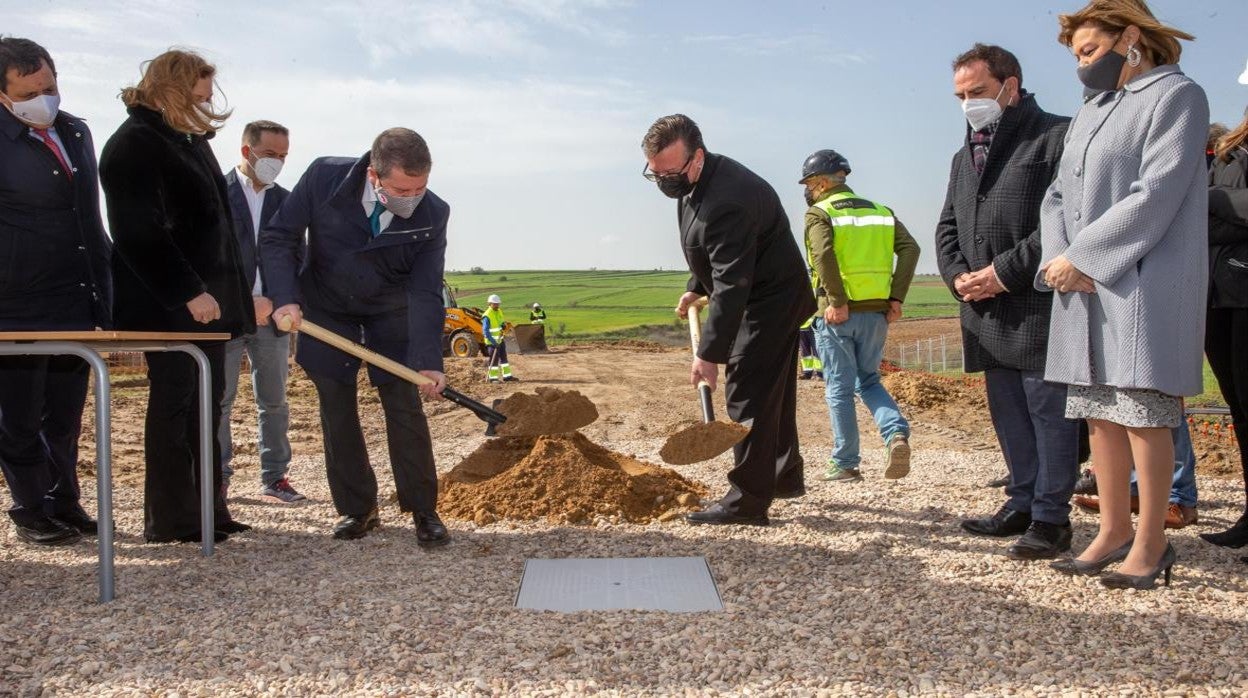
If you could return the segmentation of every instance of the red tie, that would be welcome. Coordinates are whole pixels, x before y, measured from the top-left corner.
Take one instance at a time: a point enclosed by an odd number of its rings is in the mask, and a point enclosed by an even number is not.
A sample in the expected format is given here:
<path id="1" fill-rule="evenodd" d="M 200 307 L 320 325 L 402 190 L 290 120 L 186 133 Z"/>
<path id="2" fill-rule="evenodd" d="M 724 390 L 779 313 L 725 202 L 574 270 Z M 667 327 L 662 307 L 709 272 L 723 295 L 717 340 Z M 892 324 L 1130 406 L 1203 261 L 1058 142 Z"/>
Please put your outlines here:
<path id="1" fill-rule="evenodd" d="M 32 128 L 31 131 L 35 133 L 54 154 L 69 178 L 72 179 L 73 173 L 63 153 L 56 143 L 51 137 L 46 129 L 40 129 Z"/>

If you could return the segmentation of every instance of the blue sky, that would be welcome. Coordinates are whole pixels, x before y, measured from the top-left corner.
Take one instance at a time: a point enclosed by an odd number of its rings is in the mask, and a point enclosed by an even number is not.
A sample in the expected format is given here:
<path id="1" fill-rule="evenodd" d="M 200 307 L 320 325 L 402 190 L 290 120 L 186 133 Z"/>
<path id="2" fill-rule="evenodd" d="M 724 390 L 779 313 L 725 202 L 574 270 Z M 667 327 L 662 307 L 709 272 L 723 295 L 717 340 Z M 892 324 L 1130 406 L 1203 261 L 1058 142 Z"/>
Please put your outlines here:
<path id="1" fill-rule="evenodd" d="M 617 0 L 440 0 L 295 2 L 0 0 L 5 33 L 32 38 L 49 48 L 57 62 L 65 109 L 89 120 L 99 148 L 125 116 L 116 92 L 137 79 L 140 62 L 173 45 L 195 48 L 217 64 L 220 88 L 235 112 L 213 144 L 224 168 L 236 162 L 242 125 L 256 118 L 274 119 L 292 128 L 292 152 L 279 182 L 290 188 L 314 156 L 362 154 L 380 129 L 401 125 L 417 130 L 429 140 L 435 163 L 430 186 L 453 205 L 447 268 L 683 268 L 673 204 L 641 177 L 640 139 L 655 117 L 680 111 L 699 121 L 709 149 L 742 161 L 777 188 L 799 238 L 803 204 L 797 179 L 803 157 L 820 148 L 838 148 L 854 165 L 850 183 L 858 192 L 893 207 L 924 247 L 920 271 L 934 271 L 932 232 L 944 196 L 950 157 L 962 139 L 964 121 L 951 89 L 950 59 L 976 41 L 1002 44 L 1020 56 L 1026 86 L 1050 112 L 1074 114 L 1081 92 L 1070 53 L 1055 41 L 1058 13 L 1079 9 L 1081 1 L 1011 0 L 992 2 L 885 0 L 853 4 L 826 2 L 653 2 Z M 1248 101 L 1248 88 L 1235 81 L 1248 61 L 1248 3 L 1243 0 L 1153 0 L 1151 7 L 1163 20 L 1198 36 L 1185 46 L 1182 67 L 1208 91 L 1214 119 L 1237 124 Z"/>

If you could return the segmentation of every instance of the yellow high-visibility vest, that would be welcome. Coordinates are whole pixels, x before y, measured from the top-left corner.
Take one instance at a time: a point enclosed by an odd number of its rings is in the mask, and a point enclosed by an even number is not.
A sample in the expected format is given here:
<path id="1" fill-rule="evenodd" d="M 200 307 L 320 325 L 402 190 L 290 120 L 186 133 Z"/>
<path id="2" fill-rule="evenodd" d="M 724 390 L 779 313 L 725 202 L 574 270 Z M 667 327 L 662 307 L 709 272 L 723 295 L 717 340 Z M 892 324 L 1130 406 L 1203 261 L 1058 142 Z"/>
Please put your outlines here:
<path id="1" fill-rule="evenodd" d="M 849 300 L 856 301 L 888 299 L 891 288 L 894 258 L 895 219 L 891 210 L 863 198 L 851 192 L 845 191 L 834 194 L 813 204 L 828 214 L 834 233 L 833 249 L 841 278 Z M 812 284 L 817 290 L 819 281 L 807 239 L 808 259 L 812 267 Z"/>
<path id="2" fill-rule="evenodd" d="M 500 308 L 489 307 L 482 315 L 489 319 L 489 332 L 495 343 L 501 343 L 503 335 L 503 327 L 504 323 L 503 314 Z"/>

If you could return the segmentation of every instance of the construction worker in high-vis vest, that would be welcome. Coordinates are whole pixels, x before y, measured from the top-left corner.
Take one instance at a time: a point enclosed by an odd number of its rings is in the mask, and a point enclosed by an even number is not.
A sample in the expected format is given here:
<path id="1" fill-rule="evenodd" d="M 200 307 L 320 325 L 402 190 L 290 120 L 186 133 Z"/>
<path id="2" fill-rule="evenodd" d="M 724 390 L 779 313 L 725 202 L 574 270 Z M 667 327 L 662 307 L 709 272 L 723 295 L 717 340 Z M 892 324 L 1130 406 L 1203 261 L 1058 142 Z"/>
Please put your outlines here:
<path id="1" fill-rule="evenodd" d="M 805 246 L 818 309 L 812 325 L 825 379 L 825 394 L 830 413 L 835 443 L 824 479 L 839 482 L 859 480 L 861 460 L 854 397 L 857 393 L 873 416 L 888 453 L 885 479 L 904 478 L 910 467 L 909 425 L 881 382 L 879 370 L 889 323 L 898 320 L 921 252 L 919 246 L 890 209 L 856 195 L 844 182 L 851 169 L 847 160 L 834 150 L 819 150 L 808 157 L 803 164 L 801 180 L 809 208 L 805 215 Z"/>
<path id="2" fill-rule="evenodd" d="M 819 357 L 815 345 L 814 333 L 812 325 L 816 316 L 812 315 L 799 329 L 799 359 L 800 373 L 799 378 L 803 380 L 809 380 L 813 378 L 823 380 L 822 363 Z"/>
<path id="3" fill-rule="evenodd" d="M 529 319 L 531 324 L 544 324 L 547 316 L 545 311 L 539 303 L 535 302 L 532 306 Z"/>
<path id="4" fill-rule="evenodd" d="M 487 365 L 487 378 L 488 382 L 510 381 L 515 380 L 507 356 L 504 338 L 505 321 L 500 307 L 501 299 L 499 295 L 493 294 L 487 298 L 488 308 L 482 315 L 482 331 L 489 353 L 489 357 Z"/>

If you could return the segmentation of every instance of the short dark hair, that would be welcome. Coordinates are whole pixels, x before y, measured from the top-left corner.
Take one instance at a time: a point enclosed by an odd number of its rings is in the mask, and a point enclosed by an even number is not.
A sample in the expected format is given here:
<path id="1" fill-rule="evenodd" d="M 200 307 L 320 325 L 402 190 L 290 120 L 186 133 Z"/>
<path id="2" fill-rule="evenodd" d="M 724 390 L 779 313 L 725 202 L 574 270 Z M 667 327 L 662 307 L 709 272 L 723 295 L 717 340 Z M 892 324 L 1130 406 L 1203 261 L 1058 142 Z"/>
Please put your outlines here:
<path id="1" fill-rule="evenodd" d="M 984 61 L 994 79 L 1002 82 L 1011 77 L 1017 78 L 1020 90 L 1023 82 L 1023 77 L 1020 64 L 1015 55 L 1000 46 L 976 43 L 972 48 L 956 57 L 951 65 L 954 72 L 976 61 Z"/>
<path id="2" fill-rule="evenodd" d="M 56 72 L 54 62 L 46 49 L 33 41 L 22 38 L 0 36 L 0 91 L 7 91 L 7 78 L 9 69 L 16 69 L 18 76 L 29 75 L 40 70 L 45 61 L 55 76 Z"/>
<path id="3" fill-rule="evenodd" d="M 266 120 L 259 120 L 248 123 L 244 126 L 243 135 L 243 142 L 249 145 L 254 146 L 258 144 L 261 138 L 263 133 L 268 132 L 284 136 L 289 136 L 289 130 L 285 127 L 275 122 Z"/>
<path id="4" fill-rule="evenodd" d="M 691 118 L 682 114 L 675 114 L 659 118 L 651 126 L 644 137 L 642 143 L 643 152 L 648 159 L 678 141 L 684 143 L 688 155 L 692 155 L 697 149 L 705 149 L 702 135 L 698 126 Z"/>
<path id="5" fill-rule="evenodd" d="M 387 176 L 396 166 L 406 174 L 414 176 L 429 173 L 432 164 L 430 152 L 425 140 L 416 132 L 406 128 L 397 127 L 385 130 L 377 136 L 372 145 L 370 156 L 370 165 L 378 176 Z"/>

